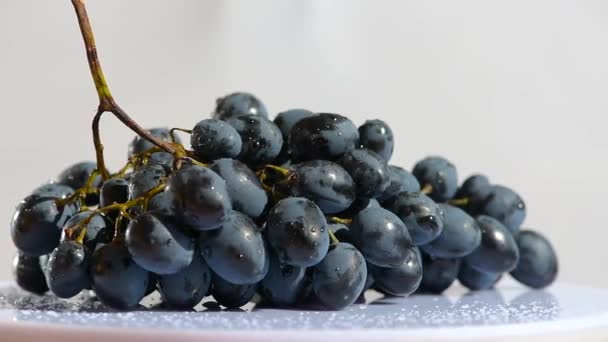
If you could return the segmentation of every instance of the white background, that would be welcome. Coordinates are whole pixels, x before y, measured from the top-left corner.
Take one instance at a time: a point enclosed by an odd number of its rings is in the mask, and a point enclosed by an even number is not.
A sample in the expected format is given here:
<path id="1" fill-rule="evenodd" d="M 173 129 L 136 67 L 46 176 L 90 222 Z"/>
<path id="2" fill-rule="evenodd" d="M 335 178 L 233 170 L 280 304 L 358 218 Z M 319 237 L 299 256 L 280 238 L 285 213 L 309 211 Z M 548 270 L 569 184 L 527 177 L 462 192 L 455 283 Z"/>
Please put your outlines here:
<path id="1" fill-rule="evenodd" d="M 428 154 L 444 155 L 456 164 L 462 178 L 473 172 L 485 172 L 496 182 L 511 186 L 522 194 L 529 210 L 526 225 L 546 233 L 559 252 L 562 281 L 608 286 L 604 263 L 608 256 L 605 194 L 608 189 L 608 19 L 608 2 L 600 1 L 311 1 L 223 1 L 89 0 L 89 9 L 105 71 L 116 99 L 141 125 L 191 127 L 210 113 L 217 97 L 236 90 L 248 90 L 262 98 L 272 113 L 294 107 L 342 113 L 361 123 L 367 118 L 386 119 L 398 136 L 394 163 L 409 167 Z M 14 252 L 9 233 L 9 223 L 15 204 L 35 186 L 55 176 L 68 163 L 94 158 L 89 126 L 97 101 L 72 7 L 67 0 L 44 1 L 0 0 L 0 161 L 1 165 L 0 220 L 6 228 L 0 238 L 0 279 L 10 278 L 10 258 Z M 133 135 L 108 115 L 102 126 L 109 165 L 115 169 L 124 162 L 127 144 Z"/>

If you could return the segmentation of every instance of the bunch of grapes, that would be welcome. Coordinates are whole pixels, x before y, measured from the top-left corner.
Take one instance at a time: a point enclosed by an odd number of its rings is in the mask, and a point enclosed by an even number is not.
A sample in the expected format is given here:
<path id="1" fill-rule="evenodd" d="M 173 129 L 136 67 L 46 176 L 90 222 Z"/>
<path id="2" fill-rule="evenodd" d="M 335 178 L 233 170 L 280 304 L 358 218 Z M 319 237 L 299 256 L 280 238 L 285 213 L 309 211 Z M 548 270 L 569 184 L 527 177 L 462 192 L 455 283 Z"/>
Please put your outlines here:
<path id="1" fill-rule="evenodd" d="M 298 109 L 281 112 L 270 122 L 264 103 L 249 93 L 233 93 L 218 100 L 212 118 L 200 121 L 191 129 L 152 129 L 147 132 L 177 152 L 171 154 L 145 137 L 137 136 L 129 146 L 127 164 L 112 175 L 94 162 L 80 162 L 62 171 L 55 181 L 38 187 L 18 205 L 11 224 L 11 237 L 19 252 L 13 261 L 16 281 L 24 289 L 39 295 L 49 290 L 57 297 L 68 298 L 90 289 L 103 304 L 123 311 L 135 308 L 146 295 L 158 290 L 167 309 L 191 309 L 209 295 L 226 308 L 240 307 L 250 301 L 256 293 L 270 306 L 292 307 L 315 302 L 329 309 L 341 309 L 357 301 L 370 288 L 391 296 L 406 296 L 416 292 L 441 293 L 456 280 L 471 290 L 492 288 L 505 272 L 529 287 L 543 288 L 557 277 L 557 259 L 551 244 L 536 231 L 519 229 L 527 213 L 522 197 L 510 188 L 493 184 L 483 175 L 470 176 L 460 185 L 454 165 L 442 157 L 427 157 L 418 162 L 411 171 L 389 163 L 395 146 L 393 130 L 382 120 L 370 120 L 358 127 L 345 116 Z M 174 131 L 190 133 L 190 148 L 181 143 Z"/>

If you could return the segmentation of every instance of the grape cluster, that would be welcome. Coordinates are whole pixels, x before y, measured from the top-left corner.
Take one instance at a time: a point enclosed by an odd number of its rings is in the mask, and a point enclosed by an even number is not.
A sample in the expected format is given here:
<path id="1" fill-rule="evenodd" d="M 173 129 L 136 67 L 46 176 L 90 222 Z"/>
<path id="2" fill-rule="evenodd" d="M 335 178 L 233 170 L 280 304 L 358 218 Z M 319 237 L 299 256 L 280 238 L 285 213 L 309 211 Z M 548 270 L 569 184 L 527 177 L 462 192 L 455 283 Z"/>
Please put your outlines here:
<path id="1" fill-rule="evenodd" d="M 219 99 L 211 118 L 200 121 L 191 129 L 156 128 L 149 131 L 154 137 L 169 143 L 180 153 L 171 154 L 139 136 L 129 145 L 127 165 L 106 178 L 96 163 L 82 162 L 68 167 L 52 182 L 38 187 L 18 205 L 11 224 L 11 237 L 18 251 L 13 263 L 16 282 L 25 290 L 39 294 L 50 291 L 59 298 L 69 298 L 90 289 L 100 301 L 112 308 L 124 310 L 136 308 L 144 296 L 158 290 L 167 309 L 191 309 L 208 295 L 227 308 L 243 306 L 257 294 L 270 306 L 287 307 L 316 303 L 330 309 L 341 309 L 357 301 L 367 289 L 375 289 L 387 295 L 406 296 L 416 292 L 441 293 L 456 280 L 471 290 L 491 288 L 505 272 L 529 287 L 541 288 L 550 284 L 557 275 L 557 258 L 551 244 L 536 231 L 519 229 L 527 213 L 522 197 L 509 188 L 491 183 L 484 175 L 473 175 L 459 185 L 456 167 L 443 157 L 428 157 L 416 163 L 411 173 L 402 167 L 389 164 L 395 145 L 393 130 L 382 120 L 371 120 L 358 127 L 346 116 L 295 109 L 279 113 L 272 122 L 262 101 L 247 93 L 233 93 Z M 190 151 L 175 134 L 176 129 L 190 134 Z"/>

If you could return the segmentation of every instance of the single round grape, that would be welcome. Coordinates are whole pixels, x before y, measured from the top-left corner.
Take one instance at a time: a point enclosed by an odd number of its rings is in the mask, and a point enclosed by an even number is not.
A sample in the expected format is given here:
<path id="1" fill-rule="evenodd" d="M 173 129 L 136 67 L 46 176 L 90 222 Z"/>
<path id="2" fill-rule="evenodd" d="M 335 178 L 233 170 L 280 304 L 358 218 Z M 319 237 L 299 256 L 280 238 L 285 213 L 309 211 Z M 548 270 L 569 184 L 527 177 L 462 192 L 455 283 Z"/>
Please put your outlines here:
<path id="1" fill-rule="evenodd" d="M 166 169 L 164 166 L 157 164 L 152 164 L 142 167 L 132 174 L 129 180 L 128 191 L 128 200 L 133 200 L 146 195 L 150 191 L 160 185 L 168 174 Z M 152 209 L 164 211 L 167 213 L 172 213 L 174 209 L 172 205 L 164 193 L 160 193 L 150 198 L 148 210 Z M 139 210 L 142 207 L 138 206 Z"/>
<path id="2" fill-rule="evenodd" d="M 316 114 L 306 109 L 292 109 L 278 113 L 273 121 L 280 130 L 284 138 L 287 139 L 290 133 L 292 128 L 301 120 L 305 118 L 310 117 Z"/>
<path id="3" fill-rule="evenodd" d="M 158 212 L 146 212 L 131 220 L 127 228 L 125 236 L 125 243 L 134 261 L 141 267 L 157 274 L 172 274 L 177 272 L 189 265 L 192 260 L 194 252 L 194 241 L 180 230 L 179 224 L 173 216 L 168 215 Z"/>
<path id="4" fill-rule="evenodd" d="M 374 280 L 374 286 L 386 293 L 396 296 L 407 296 L 417 290 L 422 279 L 423 270 L 422 267 L 422 261 L 418 252 L 414 247 L 410 252 L 404 263 L 396 267 L 389 268 L 379 267 L 372 264 L 367 264 L 370 270 Z"/>
<path id="5" fill-rule="evenodd" d="M 224 120 L 236 117 L 251 115 L 257 115 L 265 118 L 268 116 L 267 111 L 263 103 L 256 97 L 250 93 L 242 92 L 234 92 L 216 100 L 216 107 L 212 117 L 215 119 Z"/>
<path id="6" fill-rule="evenodd" d="M 481 229 L 476 221 L 464 211 L 456 207 L 445 204 L 439 204 L 440 209 L 443 214 L 443 229 L 440 235 L 435 239 L 429 243 L 421 246 L 424 251 L 433 256 L 443 258 L 458 258 L 466 256 L 475 250 L 481 244 Z"/>
<path id="7" fill-rule="evenodd" d="M 112 178 L 104 182 L 100 190 L 100 206 L 102 207 L 117 203 L 124 203 L 128 201 L 129 197 L 129 187 L 130 181 L 124 178 Z"/>
<path id="8" fill-rule="evenodd" d="M 270 260 L 268 273 L 259 285 L 260 293 L 273 305 L 284 307 L 293 306 L 303 301 L 308 295 L 311 289 L 311 283 L 306 268 L 289 265 L 280 262 L 276 256 L 272 255 L 268 258 Z"/>
<path id="9" fill-rule="evenodd" d="M 52 293 L 61 298 L 71 298 L 90 286 L 89 267 L 90 262 L 88 253 L 83 245 L 74 241 L 64 241 L 50 254 L 47 269 L 47 283 Z"/>
<path id="10" fill-rule="evenodd" d="M 521 283 L 532 288 L 543 288 L 549 285 L 556 279 L 558 272 L 558 263 L 557 256 L 550 242 L 543 236 L 539 233 L 531 230 L 521 230 L 514 235 L 514 237 L 519 249 L 520 255 L 519 261 L 515 269 L 510 272 L 513 277 Z"/>
<path id="11" fill-rule="evenodd" d="M 195 230 L 203 230 L 216 229 L 220 227 L 232 209 L 231 201 L 227 191 L 225 181 L 217 174 L 213 171 L 204 167 L 193 165 L 188 165 L 175 172 L 168 178 L 166 190 L 168 200 L 175 209 L 176 213 L 181 220 Z"/>
<path id="12" fill-rule="evenodd" d="M 255 115 L 249 115 L 231 118 L 226 122 L 238 132 L 242 141 L 242 147 L 237 158 L 247 164 L 255 168 L 274 161 L 279 154 L 283 144 L 283 138 L 279 129 L 274 123 L 263 117 Z"/>
<path id="13" fill-rule="evenodd" d="M 344 242 L 352 244 L 354 243 L 353 240 L 352 234 L 350 230 L 345 224 L 339 223 L 331 223 L 333 224 L 328 224 L 329 231 L 333 233 L 336 238 L 341 242 Z"/>
<path id="14" fill-rule="evenodd" d="M 74 214 L 76 210 L 74 206 L 69 204 L 59 208 L 56 202 L 57 198 L 48 195 L 32 194 L 24 199 L 17 207 L 11 222 L 11 235 L 13 242 L 17 248 L 26 254 L 33 256 L 38 256 L 52 252 L 54 248 L 58 245 L 63 227 L 66 221 Z"/>
<path id="15" fill-rule="evenodd" d="M 329 245 L 329 237 L 327 223 L 322 211 L 311 201 L 305 198 L 297 197 L 291 197 L 279 201 L 270 211 L 267 218 L 266 227 L 268 241 L 279 258 L 281 262 L 295 266 L 308 267 L 318 264 L 326 255 Z"/>
<path id="16" fill-rule="evenodd" d="M 499 185 L 493 185 L 490 189 L 482 198 L 473 199 L 474 205 L 478 210 L 477 214 L 481 214 L 493 217 L 501 222 L 513 233 L 518 231 L 526 216 L 526 207 L 524 202 L 518 194 L 509 188 Z"/>
<path id="17" fill-rule="evenodd" d="M 452 163 L 441 157 L 427 157 L 416 164 L 412 173 L 418 180 L 421 185 L 428 185 L 432 186 L 432 191 L 428 196 L 437 202 L 444 202 L 453 198 L 458 188 L 458 178 L 456 169 Z"/>
<path id="18" fill-rule="evenodd" d="M 350 228 L 351 235 L 354 243 L 364 256 L 367 261 L 381 267 L 396 267 L 401 265 L 405 262 L 413 247 L 413 244 L 405 224 L 395 215 L 386 209 L 380 208 L 368 208 L 354 216 Z"/>
<path id="19" fill-rule="evenodd" d="M 377 208 L 381 207 L 380 203 L 375 199 L 371 198 L 358 197 L 354 201 L 349 208 L 335 215 L 341 218 L 351 218 L 363 210 L 371 207 L 375 207 Z"/>
<path id="20" fill-rule="evenodd" d="M 278 114 L 273 121 L 277 126 L 280 130 L 282 134 L 284 143 L 281 151 L 277 159 L 277 163 L 282 164 L 290 159 L 290 154 L 288 141 L 290 132 L 294 125 L 302 119 L 308 117 L 314 116 L 316 114 L 310 111 L 303 109 L 291 109 Z"/>
<path id="21" fill-rule="evenodd" d="M 347 307 L 355 302 L 362 292 L 365 284 L 367 273 L 367 268 L 365 260 L 362 254 L 353 246 L 347 243 L 339 243 L 331 246 L 326 256 L 319 264 L 314 267 L 312 278 L 313 291 L 322 304 L 332 310 L 338 310 Z"/>
<path id="22" fill-rule="evenodd" d="M 85 233 L 83 243 L 88 249 L 90 251 L 95 251 L 97 244 L 109 243 L 112 239 L 114 235 L 114 228 L 110 222 L 101 214 L 95 214 L 85 227 Z M 93 213 L 90 211 L 82 211 L 71 217 L 64 225 L 61 235 L 60 242 L 68 241 L 68 237 L 66 235 L 66 229 L 76 226 L 82 221 L 89 218 Z"/>
<path id="23" fill-rule="evenodd" d="M 439 206 L 434 201 L 424 194 L 417 192 L 402 192 L 392 198 L 391 200 L 384 203 L 385 208 L 397 215 L 405 224 L 415 245 L 421 245 L 429 243 L 438 237 L 443 230 L 444 220 Z"/>
<path id="24" fill-rule="evenodd" d="M 268 271 L 268 257 L 261 232 L 252 220 L 247 216 L 237 211 L 232 211 L 225 220 L 221 228 L 209 231 L 201 232 L 198 242 L 200 249 L 205 260 L 211 269 L 225 280 L 237 285 L 257 283 L 262 280 Z"/>
<path id="25" fill-rule="evenodd" d="M 329 160 L 333 161 L 339 158 L 344 154 L 352 150 L 357 146 L 359 138 L 359 134 L 355 125 L 347 118 L 337 114 L 322 113 L 314 116 L 304 118 L 298 121 L 293 127 L 289 135 L 289 146 L 293 159 L 300 162 L 311 160 Z"/>
<path id="26" fill-rule="evenodd" d="M 167 172 L 163 166 L 156 164 L 152 164 L 144 167 L 133 173 L 130 178 L 128 186 L 128 199 L 131 200 L 141 197 L 154 188 L 161 184 L 163 178 L 167 176 Z"/>
<path id="27" fill-rule="evenodd" d="M 466 262 L 461 262 L 460 269 L 458 275 L 458 279 L 461 284 L 470 290 L 475 291 L 489 289 L 493 287 L 501 278 L 501 273 L 493 273 L 483 272 L 476 269 L 472 267 Z"/>
<path id="28" fill-rule="evenodd" d="M 449 288 L 458 276 L 461 260 L 456 258 L 438 258 L 430 256 L 422 252 L 423 274 L 419 288 L 420 292 L 425 292 L 439 294 Z"/>
<path id="29" fill-rule="evenodd" d="M 420 185 L 415 177 L 411 173 L 400 167 L 392 165 L 389 165 L 389 172 L 390 182 L 388 187 L 382 195 L 378 197 L 378 201 L 383 202 L 381 203 L 387 202 L 400 193 L 404 192 L 413 193 L 420 191 Z"/>
<path id="30" fill-rule="evenodd" d="M 259 217 L 263 212 L 268 202 L 268 196 L 256 174 L 248 167 L 237 160 L 225 158 L 216 160 L 209 168 L 216 172 L 219 176 L 225 180 L 228 194 L 231 200 L 233 209 L 241 212 L 253 218 Z"/>
<path id="31" fill-rule="evenodd" d="M 293 173 L 288 179 L 287 187 L 291 196 L 308 198 L 312 201 L 326 214 L 332 214 L 340 212 L 346 209 L 352 204 L 355 199 L 355 184 L 351 176 L 339 165 L 330 161 L 320 160 L 304 162 L 293 166 Z"/>
<path id="32" fill-rule="evenodd" d="M 387 162 L 390 160 L 394 149 L 394 137 L 391 129 L 385 121 L 375 119 L 377 120 L 368 120 L 358 128 L 360 144 L 360 147 L 366 148 L 377 153 L 379 155 Z"/>
<path id="33" fill-rule="evenodd" d="M 79 189 L 85 186 L 94 170 L 98 167 L 95 162 L 84 161 L 72 165 L 62 171 L 57 178 L 57 183 L 69 186 L 73 189 Z M 88 194 L 86 197 L 86 201 L 87 205 L 95 205 L 99 203 L 99 194 Z M 101 176 L 96 176 L 91 186 L 97 188 L 100 186 L 102 181 Z"/>
<path id="34" fill-rule="evenodd" d="M 197 123 L 192 130 L 191 139 L 191 146 L 198 159 L 208 162 L 222 158 L 234 158 L 238 156 L 241 151 L 242 145 L 242 141 L 238 132 L 224 121 L 215 119 L 206 119 Z"/>
<path id="35" fill-rule="evenodd" d="M 149 272 L 140 267 L 132 260 L 127 248 L 124 244 L 117 242 L 112 242 L 97 249 L 92 256 L 90 272 L 94 290 L 96 295 L 102 303 L 114 309 L 125 310 L 131 309 L 137 306 L 146 293 L 150 279 Z"/>
<path id="36" fill-rule="evenodd" d="M 155 147 L 155 145 L 144 138 L 140 136 L 135 136 L 129 145 L 128 150 L 128 156 L 129 158 L 134 155 L 143 153 Z M 171 142 L 170 129 L 166 127 L 158 127 L 149 129 L 148 130 L 149 133 L 156 138 L 162 141 Z M 176 135 L 176 142 L 180 142 L 178 137 Z"/>
<path id="37" fill-rule="evenodd" d="M 74 193 L 74 189 L 67 185 L 51 182 L 42 185 L 36 188 L 31 194 L 37 194 L 43 196 L 47 196 L 59 198 L 64 199 L 68 197 Z"/>
<path id="38" fill-rule="evenodd" d="M 389 168 L 384 159 L 374 152 L 364 148 L 355 149 L 344 154 L 338 161 L 338 162 L 352 177 L 356 185 L 356 192 L 359 197 L 375 198 L 383 194 L 389 186 L 391 181 Z"/>
<path id="39" fill-rule="evenodd" d="M 225 280 L 216 274 L 212 272 L 212 285 L 211 294 L 218 304 L 222 305 L 229 309 L 239 308 L 239 307 L 243 306 L 253 299 L 258 286 L 257 284 L 245 284 L 243 285 L 233 284 Z"/>
<path id="40" fill-rule="evenodd" d="M 488 178 L 484 175 L 475 174 L 470 176 L 465 180 L 456 193 L 455 198 L 484 198 L 491 189 L 491 185 Z"/>
<path id="41" fill-rule="evenodd" d="M 12 269 L 14 279 L 18 286 L 24 290 L 36 294 L 41 295 L 45 293 L 49 290 L 46 282 L 45 271 L 48 258 L 46 255 L 40 256 L 29 256 L 18 251 L 13 258 Z"/>
<path id="42" fill-rule="evenodd" d="M 160 275 L 158 278 L 158 289 L 163 299 L 163 301 L 168 307 L 178 309 L 191 309 L 199 303 L 206 295 L 210 289 L 211 281 L 211 272 L 200 253 L 195 253 L 191 263 L 186 267 L 174 274 Z"/>
<path id="43" fill-rule="evenodd" d="M 137 154 L 143 153 L 157 146 L 140 136 L 136 136 L 129 145 L 128 152 L 128 158 L 130 158 Z M 172 167 L 173 161 L 173 157 L 171 153 L 159 151 L 151 154 L 148 161 L 148 165 L 155 164 L 162 165 L 169 168 Z M 171 142 L 170 131 L 168 127 L 160 127 L 158 128 L 153 128 L 148 130 L 151 135 L 160 140 L 167 142 Z M 178 136 L 175 136 L 175 143 L 182 143 Z"/>
<path id="44" fill-rule="evenodd" d="M 516 243 L 510 231 L 502 224 L 497 220 L 488 216 L 481 215 L 475 218 L 481 229 L 481 243 L 476 249 L 464 258 L 468 265 L 482 272 L 495 273 L 499 273 L 508 272 L 515 268 L 519 259 L 519 251 Z"/>

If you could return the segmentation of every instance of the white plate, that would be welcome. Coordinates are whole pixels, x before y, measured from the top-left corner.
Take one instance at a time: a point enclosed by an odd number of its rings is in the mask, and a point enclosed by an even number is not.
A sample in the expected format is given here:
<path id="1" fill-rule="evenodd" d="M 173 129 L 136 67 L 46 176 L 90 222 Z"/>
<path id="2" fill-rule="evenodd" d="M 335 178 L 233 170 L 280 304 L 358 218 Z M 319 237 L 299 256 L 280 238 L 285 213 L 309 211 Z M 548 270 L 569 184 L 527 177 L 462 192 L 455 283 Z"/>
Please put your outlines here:
<path id="1" fill-rule="evenodd" d="M 40 297 L 28 295 L 9 283 L 1 283 L 0 288 L 0 341 L 7 342 L 30 340 L 49 342 L 94 341 L 114 342 L 129 341 L 217 341 L 308 341 L 323 340 L 368 341 L 375 339 L 390 340 L 474 338 L 482 339 L 513 336 L 540 336 L 578 333 L 587 329 L 608 328 L 608 290 L 561 284 L 557 284 L 543 291 L 528 290 L 516 285 L 504 284 L 498 290 L 469 293 L 455 285 L 443 296 L 417 295 L 406 298 L 377 299 L 367 304 L 356 304 L 342 311 L 290 310 L 256 308 L 250 304 L 245 311 L 215 311 L 209 310 L 186 312 L 169 312 L 156 309 L 144 309 L 134 312 L 118 312 L 107 310 L 97 302 L 82 296 L 73 301 L 61 301 L 48 296 Z"/>

